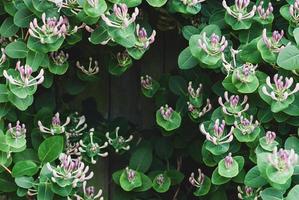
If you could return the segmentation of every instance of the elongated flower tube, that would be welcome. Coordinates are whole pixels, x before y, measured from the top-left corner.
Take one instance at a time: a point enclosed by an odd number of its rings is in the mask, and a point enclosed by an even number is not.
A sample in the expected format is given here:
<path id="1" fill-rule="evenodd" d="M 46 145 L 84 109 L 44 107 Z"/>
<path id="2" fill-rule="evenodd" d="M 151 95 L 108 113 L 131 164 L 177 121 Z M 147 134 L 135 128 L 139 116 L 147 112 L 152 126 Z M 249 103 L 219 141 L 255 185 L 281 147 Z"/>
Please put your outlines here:
<path id="1" fill-rule="evenodd" d="M 144 89 L 149 90 L 153 89 L 153 86 L 152 77 L 151 77 L 148 75 L 144 76 L 146 77 L 142 76 L 141 77 L 141 85 Z"/>
<path id="2" fill-rule="evenodd" d="M 136 27 L 136 34 L 138 42 L 136 44 L 137 47 L 140 48 L 147 49 L 150 45 L 151 44 L 155 41 L 156 32 L 154 29 L 149 37 L 148 38 L 148 34 L 145 28 L 141 28 L 139 24 L 137 24 Z"/>
<path id="3" fill-rule="evenodd" d="M 202 172 L 201 169 L 198 169 L 198 174 L 197 178 L 195 178 L 195 174 L 196 173 L 192 172 L 189 178 L 189 183 L 190 181 L 191 185 L 197 188 L 200 188 L 203 184 L 205 180 L 205 176 Z"/>
<path id="4" fill-rule="evenodd" d="M 29 65 L 21 66 L 21 64 L 19 60 L 16 65 L 16 70 L 20 71 L 19 72 L 19 77 L 13 77 L 13 76 L 8 74 L 6 70 L 3 71 L 3 76 L 8 80 L 10 84 L 15 85 L 21 87 L 28 87 L 38 85 L 44 82 L 44 71 L 42 68 L 39 73 L 36 77 L 32 77 L 32 69 Z"/>
<path id="5" fill-rule="evenodd" d="M 192 85 L 192 81 L 190 81 L 188 85 L 188 91 L 189 95 L 193 98 L 199 98 L 202 88 L 202 84 L 199 84 L 198 88 L 195 89 L 197 90 L 194 89 Z"/>
<path id="6" fill-rule="evenodd" d="M 78 28 L 79 27 L 74 27 L 74 29 L 70 31 L 70 26 L 67 18 L 61 16 L 57 19 L 56 17 L 48 18 L 47 18 L 45 13 L 42 14 L 42 19 L 43 25 L 41 26 L 38 25 L 38 21 L 35 17 L 32 22 L 30 22 L 29 34 L 33 37 L 39 39 L 42 44 L 47 43 L 51 43 L 56 42 L 56 39 L 61 37 L 65 38 L 66 36 L 71 34 L 77 32 Z"/>
<path id="7" fill-rule="evenodd" d="M 108 142 L 105 142 L 101 147 L 98 143 L 94 142 L 94 129 L 91 129 L 89 135 L 89 140 L 87 144 L 83 142 L 87 142 L 86 141 L 80 140 L 80 144 L 79 151 L 82 153 L 86 153 L 87 156 L 91 159 L 91 163 L 94 164 L 96 164 L 96 158 L 97 156 L 106 157 L 108 156 L 108 152 L 102 152 L 102 149 L 106 148 L 108 146 Z"/>
<path id="8" fill-rule="evenodd" d="M 230 98 L 227 91 L 225 91 L 224 93 L 224 97 L 225 101 L 224 103 L 222 97 L 220 97 L 218 98 L 218 102 L 222 108 L 223 113 L 230 115 L 238 116 L 249 109 L 249 104 L 247 103 L 248 99 L 247 95 L 244 95 L 243 101 L 241 103 L 239 95 L 231 95 Z"/>
<path id="9" fill-rule="evenodd" d="M 212 104 L 211 104 L 209 99 L 207 99 L 206 104 L 203 108 L 199 107 L 197 107 L 188 101 L 187 103 L 188 107 L 188 111 L 189 111 L 192 117 L 192 118 L 197 119 L 203 116 L 207 113 L 212 109 Z"/>
<path id="10" fill-rule="evenodd" d="M 262 88 L 262 92 L 266 95 L 270 97 L 275 101 L 280 101 L 280 102 L 284 101 L 290 96 L 294 94 L 299 91 L 299 83 L 296 83 L 295 87 L 292 91 L 291 88 L 292 86 L 294 81 L 293 78 L 291 78 L 285 77 L 285 81 L 283 81 L 283 76 L 279 76 L 278 74 L 275 74 L 273 78 L 274 82 L 274 84 L 271 83 L 271 80 L 269 76 L 266 79 L 266 84 L 270 90 L 269 92 L 266 86 L 263 86 Z"/>
<path id="11" fill-rule="evenodd" d="M 248 7 L 250 3 L 250 0 L 235 0 L 235 5 L 234 5 L 230 7 L 227 5 L 226 0 L 223 0 L 222 3 L 223 6 L 228 14 L 233 17 L 239 21 L 240 21 L 252 18 L 255 14 L 256 10 L 257 9 L 255 5 L 253 7 L 251 11 L 248 11 Z"/>
<path id="12" fill-rule="evenodd" d="M 48 128 L 43 125 L 41 121 L 38 121 L 39 130 L 44 133 L 47 133 L 53 135 L 57 134 L 61 134 L 65 132 L 66 126 L 70 123 L 70 119 L 71 118 L 67 117 L 65 122 L 66 123 L 62 124 L 60 118 L 60 114 L 57 112 L 52 118 L 52 123 L 50 127 Z"/>
<path id="13" fill-rule="evenodd" d="M 291 20 L 296 24 L 299 22 L 299 0 L 295 0 L 294 4 L 290 5 L 289 10 L 289 12 L 292 18 Z"/>
<path id="14" fill-rule="evenodd" d="M 201 124 L 200 127 L 200 131 L 205 135 L 207 140 L 211 142 L 215 145 L 219 145 L 227 143 L 230 143 L 233 139 L 233 131 L 234 127 L 231 127 L 230 131 L 225 136 L 225 122 L 223 119 L 220 123 L 220 121 L 218 118 L 214 123 L 213 129 L 212 130 L 206 131 L 204 124 Z"/>
<path id="15" fill-rule="evenodd" d="M 236 75 L 238 80 L 244 83 L 248 83 L 252 80 L 250 80 L 251 75 L 255 75 L 256 69 L 258 66 L 259 65 L 254 65 L 250 63 L 246 63 L 244 64 L 240 67 L 236 69 Z"/>
<path id="16" fill-rule="evenodd" d="M 70 124 L 67 126 L 65 131 L 67 139 L 68 138 L 77 137 L 83 135 L 85 130 L 86 130 L 87 126 L 86 119 L 84 115 L 80 116 L 78 112 L 72 113 L 74 114 L 69 115 L 70 120 Z"/>
<path id="17" fill-rule="evenodd" d="M 79 142 L 75 142 L 73 143 L 69 140 L 67 138 L 66 142 L 66 146 L 65 151 L 66 155 L 74 156 L 78 157 L 81 156 L 81 152 L 79 150 L 80 146 Z"/>
<path id="18" fill-rule="evenodd" d="M 230 48 L 231 55 L 232 59 L 232 62 L 228 62 L 225 57 L 224 53 L 222 53 L 222 63 L 224 68 L 227 73 L 227 76 L 237 68 L 236 55 L 241 51 L 239 50 L 235 50 L 232 48 Z"/>
<path id="19" fill-rule="evenodd" d="M 66 61 L 67 63 L 68 57 L 69 59 L 69 54 L 64 52 L 65 51 L 60 50 L 62 51 L 51 52 L 50 54 L 50 58 L 51 57 L 54 63 L 55 64 L 59 66 L 63 65 Z"/>
<path id="20" fill-rule="evenodd" d="M 25 125 L 26 124 L 21 124 L 20 121 L 17 121 L 16 124 L 17 125 L 13 127 L 11 123 L 8 124 L 8 132 L 11 136 L 12 138 L 16 139 L 20 138 L 24 138 L 26 137 L 26 133 L 27 131 Z"/>
<path id="21" fill-rule="evenodd" d="M 58 8 L 58 11 L 59 13 L 62 8 L 70 10 L 73 14 L 77 15 L 82 9 L 82 6 L 79 5 L 77 0 L 47 0 L 54 3 Z"/>
<path id="22" fill-rule="evenodd" d="M 253 115 L 251 115 L 249 119 L 246 118 L 242 116 L 240 116 L 240 121 L 235 121 L 234 124 L 235 128 L 239 130 L 240 130 L 240 132 L 244 135 L 250 134 L 259 126 L 259 122 L 256 120 L 257 121 L 253 122 Z"/>
<path id="23" fill-rule="evenodd" d="M 170 120 L 174 111 L 171 106 L 170 108 L 167 104 L 165 106 L 161 106 L 159 112 L 160 110 L 161 117 L 162 115 L 163 119 L 167 121 Z"/>
<path id="24" fill-rule="evenodd" d="M 269 50 L 273 52 L 278 53 L 285 47 L 281 42 L 281 38 L 282 39 L 284 35 L 284 31 L 282 29 L 279 33 L 279 31 L 274 31 L 271 38 L 268 38 L 266 29 L 264 29 L 262 35 L 262 39 L 265 44 Z"/>
<path id="25" fill-rule="evenodd" d="M 261 189 L 259 188 L 255 190 L 253 188 L 246 186 L 242 189 L 239 185 L 237 188 L 238 192 L 238 198 L 241 200 L 251 199 L 252 200 L 258 200 L 260 196 L 259 193 L 259 192 Z"/>
<path id="26" fill-rule="evenodd" d="M 128 139 L 126 139 L 122 136 L 119 136 L 119 131 L 120 127 L 117 127 L 115 130 L 115 136 L 112 138 L 110 133 L 108 131 L 106 134 L 106 138 L 108 139 L 108 143 L 112 146 L 114 147 L 116 153 L 117 153 L 122 150 L 128 151 L 130 149 L 130 145 L 128 143 L 133 140 L 133 135 L 130 135 Z"/>
<path id="27" fill-rule="evenodd" d="M 73 196 L 77 199 L 75 200 L 104 200 L 104 197 L 102 196 L 103 192 L 101 189 L 96 193 L 95 194 L 95 190 L 94 186 L 92 186 L 86 187 L 87 183 L 85 180 L 83 183 L 83 197 L 82 197 L 77 194 L 76 194 Z M 68 197 L 68 200 L 72 200 L 72 199 Z"/>
<path id="28" fill-rule="evenodd" d="M 266 134 L 266 142 L 267 144 L 271 144 L 275 141 L 276 137 L 276 133 L 272 131 L 267 131 Z"/>
<path id="29" fill-rule="evenodd" d="M 207 0 L 179 0 L 185 5 L 191 7 L 196 6 L 196 5 L 205 1 Z"/>
<path id="30" fill-rule="evenodd" d="M 262 0 L 257 8 L 257 12 L 260 18 L 264 20 L 265 20 L 272 14 L 273 10 L 274 10 L 271 2 L 268 3 L 268 5 L 267 9 L 264 9 L 263 7 L 264 3 Z"/>
<path id="31" fill-rule="evenodd" d="M 70 156 L 63 153 L 59 156 L 60 163 L 61 164 L 55 167 L 51 166 L 50 163 L 45 164 L 49 170 L 52 174 L 51 180 L 55 183 L 57 183 L 60 187 L 64 187 L 70 185 L 74 188 L 78 186 L 78 184 L 80 184 L 92 178 L 93 176 L 93 172 L 88 173 L 89 169 L 90 168 L 83 163 L 80 159 L 72 159 L 71 156 Z"/>
<path id="32" fill-rule="evenodd" d="M 279 171 L 287 171 L 291 169 L 297 165 L 298 163 L 298 156 L 295 152 L 294 149 L 288 150 L 281 149 L 277 150 L 277 147 L 275 147 L 272 154 L 270 156 L 269 154 L 268 160 L 271 165 L 276 169 Z"/>
<path id="33" fill-rule="evenodd" d="M 107 24 L 105 25 L 112 27 L 122 29 L 126 28 L 135 21 L 139 13 L 139 9 L 136 7 L 134 11 L 131 16 L 129 14 L 127 5 L 122 3 L 123 4 L 114 4 L 113 9 L 113 16 L 109 16 L 111 15 L 108 12 L 107 16 L 103 14 L 101 16 L 102 20 Z"/>
<path id="34" fill-rule="evenodd" d="M 78 68 L 85 74 L 89 76 L 97 74 L 99 72 L 99 68 L 98 61 L 95 60 L 94 62 L 94 66 L 92 66 L 92 61 L 93 61 L 92 57 L 89 57 L 89 62 L 88 67 L 86 70 L 85 66 L 79 64 L 81 63 L 78 61 L 76 63 L 77 68 Z"/>
<path id="35" fill-rule="evenodd" d="M 228 45 L 228 43 L 224 36 L 220 37 L 214 33 L 209 37 L 211 38 L 207 38 L 206 33 L 205 31 L 202 35 L 202 36 L 198 41 L 199 48 L 200 48 L 204 51 L 209 55 L 213 56 L 218 55 L 224 51 Z"/>
<path id="36" fill-rule="evenodd" d="M 7 59 L 4 48 L 1 48 L 1 53 L 0 62 L 0 66 L 5 63 L 6 59 Z"/>

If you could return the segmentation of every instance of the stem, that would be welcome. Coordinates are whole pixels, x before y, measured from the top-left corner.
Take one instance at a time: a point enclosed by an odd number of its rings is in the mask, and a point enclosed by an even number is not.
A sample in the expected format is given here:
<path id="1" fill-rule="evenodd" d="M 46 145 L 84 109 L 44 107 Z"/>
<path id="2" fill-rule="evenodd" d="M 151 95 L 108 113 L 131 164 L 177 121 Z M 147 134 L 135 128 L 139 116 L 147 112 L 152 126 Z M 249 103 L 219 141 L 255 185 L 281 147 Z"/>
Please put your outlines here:
<path id="1" fill-rule="evenodd" d="M 2 164 L 0 164 L 2 168 L 3 167 L 9 174 L 12 174 L 11 170 L 4 165 Z"/>

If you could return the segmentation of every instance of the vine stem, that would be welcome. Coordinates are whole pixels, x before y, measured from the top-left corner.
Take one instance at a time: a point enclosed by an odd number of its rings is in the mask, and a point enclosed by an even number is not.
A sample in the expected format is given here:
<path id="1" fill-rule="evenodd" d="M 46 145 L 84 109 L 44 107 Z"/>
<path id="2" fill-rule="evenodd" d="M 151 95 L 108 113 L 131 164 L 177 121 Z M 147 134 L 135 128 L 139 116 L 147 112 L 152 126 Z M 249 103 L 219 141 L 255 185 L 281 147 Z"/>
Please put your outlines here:
<path id="1" fill-rule="evenodd" d="M 8 168 L 2 164 L 0 164 L 2 168 L 3 167 L 9 174 L 12 174 L 12 171 Z"/>

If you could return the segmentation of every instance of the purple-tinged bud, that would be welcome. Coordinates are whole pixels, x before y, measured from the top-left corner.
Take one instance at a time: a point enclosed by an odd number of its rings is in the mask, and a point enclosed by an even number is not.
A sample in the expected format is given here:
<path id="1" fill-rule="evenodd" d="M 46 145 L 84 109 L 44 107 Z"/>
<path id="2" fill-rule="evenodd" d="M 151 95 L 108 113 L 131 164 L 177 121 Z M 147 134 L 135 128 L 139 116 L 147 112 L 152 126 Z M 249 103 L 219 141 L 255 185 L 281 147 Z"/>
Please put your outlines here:
<path id="1" fill-rule="evenodd" d="M 224 159 L 224 163 L 226 168 L 229 169 L 232 167 L 233 161 L 234 161 L 232 157 L 232 153 L 229 153 Z"/>
<path id="2" fill-rule="evenodd" d="M 127 178 L 129 182 L 133 182 L 135 180 L 136 176 L 136 171 L 133 170 L 128 168 L 129 167 L 126 168 Z"/>
<path id="3" fill-rule="evenodd" d="M 160 109 L 160 113 L 162 116 L 164 120 L 170 120 L 174 111 L 173 109 L 166 104 L 165 106 L 161 106 Z"/>
<path id="4" fill-rule="evenodd" d="M 266 134 L 266 140 L 267 144 L 272 144 L 276 138 L 276 133 L 271 131 L 267 131 Z"/>
<path id="5" fill-rule="evenodd" d="M 195 176 L 194 172 L 192 172 L 189 178 L 189 181 L 192 186 L 199 188 L 203 185 L 205 179 L 205 175 L 201 172 L 201 169 L 198 169 L 198 176 L 196 179 Z"/>
<path id="6" fill-rule="evenodd" d="M 148 75 L 144 76 L 146 77 L 141 76 L 141 86 L 145 89 L 149 90 L 153 89 L 153 85 L 152 78 Z"/>
<path id="7" fill-rule="evenodd" d="M 163 174 L 159 174 L 156 179 L 156 183 L 161 186 L 162 185 L 164 184 L 165 180 L 165 178 Z"/>

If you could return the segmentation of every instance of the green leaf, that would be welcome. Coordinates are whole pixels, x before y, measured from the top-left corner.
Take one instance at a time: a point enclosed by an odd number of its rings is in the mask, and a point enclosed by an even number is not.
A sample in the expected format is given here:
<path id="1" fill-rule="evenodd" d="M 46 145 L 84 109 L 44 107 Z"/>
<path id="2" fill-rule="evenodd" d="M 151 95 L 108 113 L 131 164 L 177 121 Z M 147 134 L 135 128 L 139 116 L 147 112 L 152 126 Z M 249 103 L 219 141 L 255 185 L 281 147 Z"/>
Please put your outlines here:
<path id="1" fill-rule="evenodd" d="M 146 0 L 149 5 L 153 7 L 161 7 L 168 1 L 166 0 Z"/>
<path id="2" fill-rule="evenodd" d="M 171 91 L 172 92 L 177 95 L 181 95 L 186 96 L 184 95 L 188 92 L 186 92 L 187 84 L 185 80 L 185 79 L 180 76 L 171 76 L 169 79 L 169 84 L 168 84 Z"/>
<path id="3" fill-rule="evenodd" d="M 13 19 L 12 17 L 9 17 L 5 19 L 1 25 L 0 30 L 0 34 L 2 37 L 6 37 L 6 38 L 14 36 L 18 31 L 19 29 L 19 27 L 18 27 L 14 24 Z"/>
<path id="4" fill-rule="evenodd" d="M 297 45 L 299 45 L 299 28 L 295 28 L 293 32 L 293 35 L 295 39 Z"/>
<path id="5" fill-rule="evenodd" d="M 149 169 L 152 163 L 153 156 L 152 155 L 152 148 L 149 144 L 145 144 L 139 147 L 132 153 L 129 164 L 130 168 L 141 172 L 147 172 Z"/>
<path id="6" fill-rule="evenodd" d="M 248 171 L 248 172 L 245 177 L 244 183 L 245 185 L 250 187 L 257 188 L 261 187 L 267 184 L 267 180 L 263 178 L 260 174 L 260 172 L 257 166 L 256 166 L 252 168 Z"/>
<path id="7" fill-rule="evenodd" d="M 20 161 L 15 164 L 12 170 L 12 175 L 13 177 L 28 176 L 32 176 L 37 173 L 39 169 L 38 167 L 33 161 L 29 160 L 24 160 L 26 161 Z"/>
<path id="8" fill-rule="evenodd" d="M 297 200 L 299 196 L 299 185 L 295 185 L 289 192 L 285 200 Z"/>
<path id="9" fill-rule="evenodd" d="M 283 196 L 284 192 L 273 188 L 267 188 L 263 190 L 260 194 L 262 199 L 265 200 L 283 200 Z"/>
<path id="10" fill-rule="evenodd" d="M 55 159 L 59 157 L 60 153 L 62 153 L 64 145 L 64 140 L 62 136 L 53 136 L 49 138 L 48 138 L 44 141 L 43 141 L 39 147 L 38 152 L 38 156 L 42 164 L 46 164 L 45 163 L 54 161 Z"/>
<path id="11" fill-rule="evenodd" d="M 279 54 L 277 60 L 277 64 L 282 68 L 288 70 L 292 70 L 299 69 L 299 50 L 296 46 L 292 45 L 289 45 L 282 49 L 282 50 Z"/>
<path id="12" fill-rule="evenodd" d="M 290 149 L 294 149 L 294 150 L 298 155 L 299 153 L 299 139 L 297 137 L 291 136 L 290 138 L 289 136 L 285 142 L 285 149 L 292 150 Z"/>
<path id="13" fill-rule="evenodd" d="M 14 24 L 22 28 L 25 28 L 29 27 L 29 23 L 33 20 L 34 16 L 34 14 L 29 10 L 25 7 L 24 7 L 20 9 L 15 13 L 14 18 Z"/>
<path id="14" fill-rule="evenodd" d="M 6 46 L 5 51 L 5 52 L 9 57 L 14 58 L 25 58 L 27 55 L 28 51 L 27 47 L 25 43 L 21 41 L 16 41 L 11 43 L 10 43 Z"/>
<path id="15" fill-rule="evenodd" d="M 28 189 L 33 187 L 34 181 L 33 177 L 29 177 L 24 176 L 20 177 L 16 177 L 15 179 L 15 183 L 18 184 L 16 185 L 22 188 Z"/>
<path id="16" fill-rule="evenodd" d="M 12 192 L 16 191 L 17 187 L 14 182 L 10 175 L 7 173 L 1 173 L 0 176 L 0 191 L 3 192 Z"/>
<path id="17" fill-rule="evenodd" d="M 43 182 L 39 183 L 38 187 L 37 196 L 37 200 L 52 200 L 54 195 L 54 194 L 51 189 L 51 185 L 53 184 L 46 182 Z"/>
<path id="18" fill-rule="evenodd" d="M 190 69 L 196 66 L 198 63 L 197 59 L 195 59 L 191 53 L 190 49 L 189 48 L 189 47 L 185 48 L 179 55 L 178 60 L 178 64 L 179 68 L 185 70 L 183 69 L 187 70 L 185 69 Z"/>

